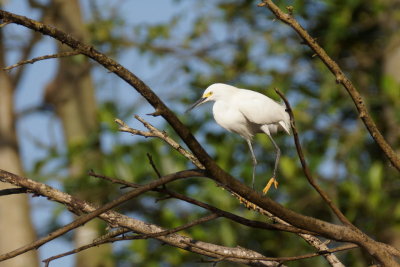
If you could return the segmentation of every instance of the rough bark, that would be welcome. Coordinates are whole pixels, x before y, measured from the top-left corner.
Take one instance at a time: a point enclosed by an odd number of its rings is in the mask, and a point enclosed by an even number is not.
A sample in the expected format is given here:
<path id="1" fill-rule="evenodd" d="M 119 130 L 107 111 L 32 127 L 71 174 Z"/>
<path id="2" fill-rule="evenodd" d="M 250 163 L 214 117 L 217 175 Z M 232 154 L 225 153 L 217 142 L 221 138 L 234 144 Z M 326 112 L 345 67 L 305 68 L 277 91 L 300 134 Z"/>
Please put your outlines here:
<path id="1" fill-rule="evenodd" d="M 36 236 L 30 217 L 30 209 L 27 195 L 23 195 L 2 196 L 0 203 L 0 254 L 19 247 L 35 240 Z M 14 112 L 14 91 L 10 78 L 6 72 L 0 72 L 0 168 L 19 174 L 23 175 L 23 170 L 19 154 Z M 38 257 L 36 252 L 30 252 L 10 260 L 0 263 L 0 267 L 13 267 L 38 266 Z M 0 65 L 5 66 L 3 41 L 2 34 L 0 30 Z M 0 183 L 0 189 L 10 188 L 10 184 Z"/>
<path id="2" fill-rule="evenodd" d="M 46 87 L 46 101 L 54 106 L 57 114 L 61 121 L 67 146 L 70 154 L 69 163 L 70 176 L 76 179 L 80 178 L 84 175 L 88 168 L 95 168 L 99 154 L 98 139 L 97 133 L 98 123 L 96 116 L 96 108 L 95 93 L 90 71 L 90 67 L 88 62 L 85 58 L 83 64 L 78 58 L 68 58 L 60 61 L 57 73 L 55 79 Z M 53 0 L 51 10 L 51 20 L 53 25 L 66 31 L 82 40 L 88 37 L 80 12 L 79 1 L 75 0 Z M 113 266 L 110 255 L 111 253 L 111 246 L 107 245 L 90 249 L 81 253 L 77 254 L 76 266 L 81 267 Z M 77 247 L 90 243 L 99 236 L 98 230 L 100 228 L 96 220 L 90 222 L 84 226 L 75 231 L 74 242 Z M 58 52 L 62 52 L 69 51 L 65 45 L 57 43 Z M 76 192 L 77 195 L 84 199 L 91 198 L 83 189 L 82 192 Z"/>

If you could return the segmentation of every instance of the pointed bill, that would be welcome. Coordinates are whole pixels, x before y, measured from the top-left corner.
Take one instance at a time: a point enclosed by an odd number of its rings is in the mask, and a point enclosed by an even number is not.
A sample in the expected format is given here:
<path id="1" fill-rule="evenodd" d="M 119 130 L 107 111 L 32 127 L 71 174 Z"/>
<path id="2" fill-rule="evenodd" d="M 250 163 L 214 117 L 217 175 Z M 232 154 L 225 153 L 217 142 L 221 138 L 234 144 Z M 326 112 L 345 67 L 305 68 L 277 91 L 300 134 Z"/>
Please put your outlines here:
<path id="1" fill-rule="evenodd" d="M 185 112 L 186 113 L 187 113 L 196 107 L 204 103 L 207 98 L 203 97 L 201 98 L 191 105 Z"/>

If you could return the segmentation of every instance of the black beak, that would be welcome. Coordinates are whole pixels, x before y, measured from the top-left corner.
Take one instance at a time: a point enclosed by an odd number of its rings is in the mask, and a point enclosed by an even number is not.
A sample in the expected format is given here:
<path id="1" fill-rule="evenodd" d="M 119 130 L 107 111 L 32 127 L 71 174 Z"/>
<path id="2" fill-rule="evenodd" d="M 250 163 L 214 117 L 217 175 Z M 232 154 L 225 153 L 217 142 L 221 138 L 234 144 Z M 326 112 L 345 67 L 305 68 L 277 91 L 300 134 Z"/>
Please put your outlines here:
<path id="1" fill-rule="evenodd" d="M 200 105 L 205 102 L 205 100 L 208 98 L 203 98 L 205 97 L 201 98 L 191 105 L 185 112 L 186 113 L 190 111 L 196 107 Z"/>

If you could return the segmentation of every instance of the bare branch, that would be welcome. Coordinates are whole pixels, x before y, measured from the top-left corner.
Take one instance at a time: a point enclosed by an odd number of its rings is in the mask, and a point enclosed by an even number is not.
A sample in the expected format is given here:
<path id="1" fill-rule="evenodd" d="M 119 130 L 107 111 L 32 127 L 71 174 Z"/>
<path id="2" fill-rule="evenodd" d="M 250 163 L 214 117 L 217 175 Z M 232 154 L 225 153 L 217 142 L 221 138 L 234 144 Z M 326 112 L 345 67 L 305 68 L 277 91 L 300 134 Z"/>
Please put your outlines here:
<path id="1" fill-rule="evenodd" d="M 178 232 L 200 224 L 214 219 L 220 217 L 216 214 L 213 214 L 206 216 L 196 220 L 189 223 L 175 228 L 162 231 L 157 233 L 147 234 L 143 234 L 127 236 L 123 236 L 115 239 L 115 236 L 128 232 L 130 230 L 124 229 L 119 229 L 119 231 L 111 233 L 113 234 L 107 238 L 103 238 L 96 240 L 92 243 L 72 250 L 58 255 L 53 256 L 42 261 L 45 263 L 45 266 L 48 266 L 51 261 L 70 255 L 81 252 L 81 251 L 97 246 L 108 243 L 112 243 L 117 241 L 130 240 L 144 239 L 153 238 L 161 236 L 166 236 L 170 234 Z"/>
<path id="2" fill-rule="evenodd" d="M 119 131 L 126 132 L 136 135 L 147 137 L 157 137 L 165 142 L 177 151 L 182 155 L 188 159 L 197 167 L 201 169 L 205 168 L 194 155 L 189 152 L 181 146 L 181 145 L 171 138 L 168 135 L 165 131 L 161 131 L 139 116 L 135 114 L 135 118 L 143 124 L 149 131 L 149 132 L 142 131 L 134 129 L 129 127 L 126 123 L 119 119 L 115 119 L 115 122 L 120 125 Z"/>
<path id="3" fill-rule="evenodd" d="M 126 186 L 127 187 L 137 188 L 141 186 L 140 184 L 133 183 L 118 179 L 96 173 L 92 170 L 88 172 L 88 175 L 94 177 L 103 179 L 111 182 L 117 184 L 122 184 Z"/>
<path id="4" fill-rule="evenodd" d="M 38 61 L 55 58 L 59 58 L 73 56 L 78 55 L 81 53 L 77 51 L 68 51 L 70 52 L 66 52 L 55 54 L 47 55 L 38 57 L 28 60 L 24 60 L 20 61 L 17 63 L 7 67 L 3 68 L 4 71 L 7 71 L 20 66 L 27 64 L 32 64 Z"/>
<path id="5" fill-rule="evenodd" d="M 151 155 L 152 154 L 147 153 L 147 156 L 149 160 L 149 162 L 153 169 L 157 175 L 158 179 L 159 178 L 162 176 L 155 164 Z"/>
<path id="6" fill-rule="evenodd" d="M 356 88 L 347 76 L 343 72 L 337 63 L 329 57 L 329 56 L 322 47 L 318 44 L 316 40 L 310 36 L 308 32 L 301 26 L 293 16 L 282 11 L 278 6 L 274 4 L 272 0 L 262 0 L 262 3 L 258 6 L 266 6 L 278 19 L 292 27 L 309 47 L 315 52 L 336 78 L 336 82 L 341 84 L 345 88 L 355 105 L 359 114 L 360 119 L 361 119 L 372 137 L 395 168 L 400 171 L 400 158 L 386 141 L 380 132 L 371 116 L 369 114 L 362 97 Z"/>
<path id="7" fill-rule="evenodd" d="M 352 244 L 347 244 L 338 247 L 319 252 L 302 255 L 298 256 L 286 257 L 268 257 L 252 258 L 254 260 L 271 260 L 276 261 L 282 263 L 286 262 L 299 260 L 311 258 L 319 256 L 333 253 L 347 250 L 356 248 L 359 246 Z M 208 262 L 213 262 L 226 260 L 230 258 L 231 257 L 224 256 L 223 257 L 212 260 Z M 247 259 L 245 258 L 247 257 L 239 256 L 235 256 L 235 257 L 243 259 Z"/>

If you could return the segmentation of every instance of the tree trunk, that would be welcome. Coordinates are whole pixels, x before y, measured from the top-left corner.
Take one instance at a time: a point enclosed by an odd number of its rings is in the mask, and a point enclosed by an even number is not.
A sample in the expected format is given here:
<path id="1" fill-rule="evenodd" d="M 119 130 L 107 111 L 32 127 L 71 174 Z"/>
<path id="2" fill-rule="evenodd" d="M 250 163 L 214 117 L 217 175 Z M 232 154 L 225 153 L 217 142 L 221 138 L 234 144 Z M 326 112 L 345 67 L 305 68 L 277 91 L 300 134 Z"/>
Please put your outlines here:
<path id="1" fill-rule="evenodd" d="M 81 179 L 75 181 L 81 181 L 87 178 L 86 172 L 90 169 L 96 169 L 96 165 L 99 166 L 100 153 L 98 131 L 99 124 L 97 120 L 95 95 L 94 88 L 90 72 L 90 66 L 88 60 L 77 57 L 61 59 L 56 77 L 48 86 L 46 90 L 46 101 L 54 105 L 56 112 L 62 123 L 65 138 L 69 151 L 70 156 L 69 161 L 69 172 L 71 179 Z M 76 0 L 54 0 L 52 3 L 52 23 L 59 28 L 82 40 L 88 39 L 88 34 L 85 29 L 80 12 L 79 2 Z M 100 267 L 113 266 L 111 246 L 105 245 L 80 252 L 77 256 L 76 267 Z M 90 243 L 99 236 L 99 221 L 95 220 L 75 230 L 74 242 L 77 247 Z M 92 191 L 95 188 L 79 188 L 72 193 L 84 199 L 95 201 L 102 197 Z M 66 47 L 59 43 L 58 46 L 58 52 L 64 52 Z"/>
<path id="2" fill-rule="evenodd" d="M 20 247 L 35 240 L 36 236 L 30 217 L 30 210 L 29 201 L 26 194 L 19 195 L 1 196 L 0 201 L 0 254 L 5 253 Z M 14 90 L 9 77 L 6 72 L 0 70 L 0 168 L 23 176 L 23 170 L 19 154 L 17 137 L 15 125 L 14 106 Z M 10 260 L 0 263 L 0 267 L 24 267 L 28 266 L 32 267 L 39 266 L 37 251 L 31 251 Z M 0 30 L 0 65 L 5 67 L 4 50 L 2 33 Z M 8 184 L 0 183 L 0 190 L 12 187 Z"/>

